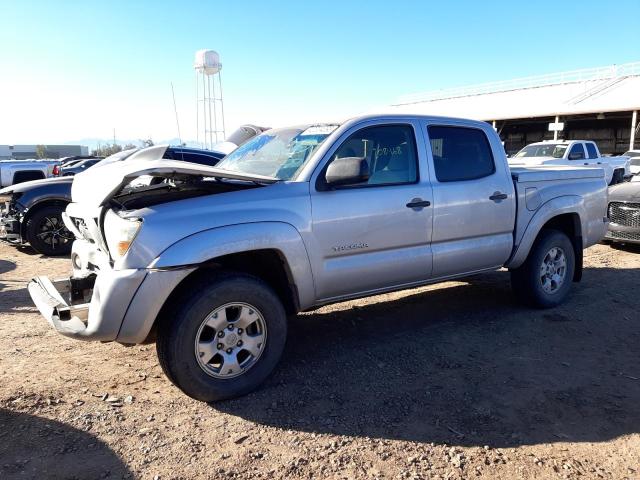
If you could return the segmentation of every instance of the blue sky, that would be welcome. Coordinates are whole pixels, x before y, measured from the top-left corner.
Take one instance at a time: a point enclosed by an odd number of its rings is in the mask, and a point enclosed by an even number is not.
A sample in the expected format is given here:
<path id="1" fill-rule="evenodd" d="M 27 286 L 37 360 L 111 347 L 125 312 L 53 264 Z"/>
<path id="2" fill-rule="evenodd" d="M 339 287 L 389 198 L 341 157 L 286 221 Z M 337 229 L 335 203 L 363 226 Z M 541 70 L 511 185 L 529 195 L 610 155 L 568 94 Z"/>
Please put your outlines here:
<path id="1" fill-rule="evenodd" d="M 0 1 L 0 143 L 54 143 L 90 137 L 110 138 L 114 127 L 119 138 L 136 139 L 150 136 L 156 140 L 176 137 L 170 82 L 174 83 L 183 138 L 195 138 L 195 97 L 193 59 L 196 49 L 213 48 L 221 54 L 227 123 L 231 128 L 245 122 L 273 126 L 306 121 L 336 120 L 389 103 L 400 96 L 427 90 L 640 60 L 640 45 L 636 23 L 640 15 L 640 0 L 619 0 L 609 6 L 601 1 L 552 2 L 410 1 L 201 1 Z"/>

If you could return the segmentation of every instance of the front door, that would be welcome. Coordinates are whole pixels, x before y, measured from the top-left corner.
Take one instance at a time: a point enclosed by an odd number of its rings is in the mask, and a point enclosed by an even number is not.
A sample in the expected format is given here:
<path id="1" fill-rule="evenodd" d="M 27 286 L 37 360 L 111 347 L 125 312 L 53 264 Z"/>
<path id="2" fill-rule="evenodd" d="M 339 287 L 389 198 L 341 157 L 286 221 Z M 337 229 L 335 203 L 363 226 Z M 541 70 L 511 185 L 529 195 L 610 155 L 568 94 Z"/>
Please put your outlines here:
<path id="1" fill-rule="evenodd" d="M 312 231 L 310 249 L 317 299 L 325 300 L 423 281 L 430 277 L 432 257 L 430 245 L 432 214 L 432 195 L 426 170 L 425 147 L 417 144 L 414 125 L 397 123 L 371 126 L 357 129 L 329 153 L 329 162 L 325 164 L 315 183 L 311 185 L 312 219 Z M 369 179 L 356 184 L 323 189 L 324 173 L 330 162 L 343 157 L 365 157 L 369 167 Z M 419 161 L 420 157 L 425 162 L 422 166 Z"/>

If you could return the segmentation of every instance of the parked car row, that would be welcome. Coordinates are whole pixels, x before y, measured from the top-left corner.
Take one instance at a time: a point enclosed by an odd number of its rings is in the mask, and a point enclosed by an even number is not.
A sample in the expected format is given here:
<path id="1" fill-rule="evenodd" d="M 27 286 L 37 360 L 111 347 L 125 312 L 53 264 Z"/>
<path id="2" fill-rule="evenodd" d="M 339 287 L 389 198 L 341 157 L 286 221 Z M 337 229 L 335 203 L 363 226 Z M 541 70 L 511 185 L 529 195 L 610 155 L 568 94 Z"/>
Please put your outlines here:
<path id="1" fill-rule="evenodd" d="M 50 160 L 0 160 L 0 188 L 10 186 L 16 184 L 34 180 L 42 179 L 50 177 L 55 167 L 58 162 Z"/>
<path id="2" fill-rule="evenodd" d="M 104 157 L 90 157 L 92 158 L 75 159 L 68 162 L 63 163 L 59 166 L 56 166 L 53 171 L 53 176 L 72 176 L 78 173 L 80 173 L 93 166 L 100 162 Z"/>
<path id="3" fill-rule="evenodd" d="M 187 394 L 199 400 L 213 401 L 245 394 L 259 386 L 276 367 L 287 337 L 286 315 L 340 301 L 508 267 L 516 296 L 527 305 L 544 309 L 563 303 L 573 283 L 581 279 L 583 249 L 603 239 L 607 226 L 607 184 L 603 168 L 535 167 L 509 166 L 497 132 L 484 122 L 434 117 L 373 115 L 357 117 L 340 124 L 318 124 L 269 130 L 246 142 L 214 166 L 165 159 L 166 147 L 153 147 L 139 151 L 126 160 L 97 166 L 77 176 L 72 185 L 72 200 L 61 217 L 75 238 L 71 252 L 72 277 L 60 281 L 38 276 L 28 285 L 29 292 L 37 308 L 59 333 L 73 338 L 134 344 L 156 341 L 159 361 L 168 378 Z M 133 189 L 132 182 L 141 176 L 159 179 Z"/>
<path id="4" fill-rule="evenodd" d="M 578 140 L 561 142 L 547 141 L 530 144 L 514 155 L 508 162 L 512 165 L 525 165 L 529 166 L 544 165 L 561 165 L 570 166 L 581 163 L 585 166 L 600 166 L 604 168 L 607 181 L 610 186 L 607 213 L 610 222 L 606 237 L 607 241 L 626 244 L 640 244 L 640 150 L 631 150 L 618 157 L 601 156 L 595 142 Z M 626 184 L 623 180 L 632 180 Z"/>
<path id="5" fill-rule="evenodd" d="M 52 256 L 69 254 L 74 237 L 62 222 L 62 214 L 71 200 L 73 175 L 68 174 L 60 177 L 22 183 L 0 190 L 0 238 L 15 244 L 28 244 L 39 253 Z M 173 147 L 166 148 L 163 158 L 172 159 L 186 157 L 187 161 L 214 165 L 225 155 L 221 152 Z M 103 161 L 107 163 L 125 160 L 140 149 L 132 149 L 116 153 Z"/>
<path id="6" fill-rule="evenodd" d="M 72 184 L 74 180 L 74 169 L 88 170 L 89 166 L 98 165 L 94 168 L 102 168 L 107 165 L 129 159 L 144 158 L 144 155 L 135 155 L 139 149 L 130 149 L 115 154 L 105 159 L 93 157 L 75 157 L 64 163 L 57 173 L 58 177 L 16 184 L 0 190 L 0 239 L 19 245 L 28 244 L 39 253 L 46 255 L 64 255 L 69 253 L 74 239 L 73 235 L 66 227 L 62 219 L 62 214 L 72 198 Z M 261 132 L 263 128 L 250 125 L 240 127 L 227 141 L 211 150 L 206 150 L 183 147 L 162 147 L 162 159 L 193 163 L 213 166 L 228 153 L 244 142 Z M 148 176 L 146 185 L 154 180 Z"/>

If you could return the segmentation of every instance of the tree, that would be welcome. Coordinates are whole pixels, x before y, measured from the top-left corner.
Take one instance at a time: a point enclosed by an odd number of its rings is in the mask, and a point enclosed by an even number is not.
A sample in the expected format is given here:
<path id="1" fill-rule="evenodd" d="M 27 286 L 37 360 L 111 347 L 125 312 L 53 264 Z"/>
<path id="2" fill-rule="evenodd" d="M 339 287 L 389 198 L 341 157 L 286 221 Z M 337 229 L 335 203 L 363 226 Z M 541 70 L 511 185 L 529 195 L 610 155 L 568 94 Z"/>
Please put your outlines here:
<path id="1" fill-rule="evenodd" d="M 48 158 L 47 155 L 46 147 L 43 145 L 37 145 L 36 148 L 36 158 L 41 159 Z"/>
<path id="2" fill-rule="evenodd" d="M 106 157 L 113 154 L 117 153 L 123 150 L 122 146 L 115 144 L 111 145 L 98 146 L 96 149 L 92 150 L 92 155 Z"/>

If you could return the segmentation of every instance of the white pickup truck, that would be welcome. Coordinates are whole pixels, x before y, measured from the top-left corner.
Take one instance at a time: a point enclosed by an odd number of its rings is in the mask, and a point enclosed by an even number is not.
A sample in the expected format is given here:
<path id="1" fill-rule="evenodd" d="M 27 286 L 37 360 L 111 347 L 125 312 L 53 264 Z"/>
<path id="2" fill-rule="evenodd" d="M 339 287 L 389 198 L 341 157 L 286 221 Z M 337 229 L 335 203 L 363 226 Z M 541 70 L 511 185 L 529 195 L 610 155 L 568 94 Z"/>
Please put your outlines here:
<path id="1" fill-rule="evenodd" d="M 51 177 L 53 168 L 58 162 L 49 160 L 2 160 L 0 163 L 0 188 L 5 187 L 24 182 L 34 180 L 38 180 Z"/>
<path id="2" fill-rule="evenodd" d="M 640 175 L 640 150 L 631 150 L 624 153 L 623 156 L 629 157 L 630 161 L 630 167 L 631 175 L 637 176 Z"/>
<path id="3" fill-rule="evenodd" d="M 605 170 L 605 178 L 608 185 L 620 183 L 627 177 L 631 176 L 629 157 L 603 157 L 594 141 L 572 140 L 569 141 L 546 141 L 534 143 L 526 146 L 509 159 L 509 165 L 514 166 L 567 166 L 574 167 L 579 166 L 600 167 Z"/>

